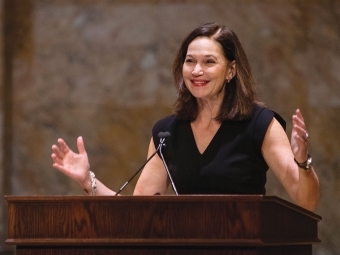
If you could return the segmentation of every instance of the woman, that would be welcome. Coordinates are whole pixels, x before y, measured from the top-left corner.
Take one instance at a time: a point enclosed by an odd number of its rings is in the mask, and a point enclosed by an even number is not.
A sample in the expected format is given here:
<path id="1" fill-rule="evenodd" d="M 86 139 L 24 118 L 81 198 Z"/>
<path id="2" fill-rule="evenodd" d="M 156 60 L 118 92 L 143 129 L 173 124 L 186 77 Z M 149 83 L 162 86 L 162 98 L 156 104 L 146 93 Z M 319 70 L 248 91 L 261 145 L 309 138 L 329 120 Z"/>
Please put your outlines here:
<path id="1" fill-rule="evenodd" d="M 175 107 L 175 114 L 158 121 L 153 129 L 148 152 L 149 157 L 155 152 L 159 144 L 158 132 L 170 132 L 172 136 L 166 139 L 166 145 L 162 150 L 170 172 L 179 194 L 265 194 L 266 172 L 270 167 L 283 185 L 294 202 L 307 209 L 315 210 L 319 195 L 319 182 L 311 163 L 307 148 L 308 136 L 303 118 L 298 109 L 292 117 L 293 125 L 290 144 L 284 129 L 285 123 L 279 115 L 263 107 L 257 99 L 255 84 L 247 58 L 236 35 L 225 27 L 214 23 L 209 23 L 195 29 L 184 40 L 174 62 L 173 71 L 178 97 Z M 59 146 L 52 145 L 54 167 L 78 182 L 89 194 L 104 195 L 112 195 L 116 194 L 96 179 L 90 169 L 88 159 L 82 138 L 78 137 L 77 142 L 79 154 L 73 153 L 62 139 L 58 140 Z M 156 155 L 147 163 L 135 187 L 134 195 L 142 195 L 165 194 L 169 184 L 168 176 L 160 156 Z"/>

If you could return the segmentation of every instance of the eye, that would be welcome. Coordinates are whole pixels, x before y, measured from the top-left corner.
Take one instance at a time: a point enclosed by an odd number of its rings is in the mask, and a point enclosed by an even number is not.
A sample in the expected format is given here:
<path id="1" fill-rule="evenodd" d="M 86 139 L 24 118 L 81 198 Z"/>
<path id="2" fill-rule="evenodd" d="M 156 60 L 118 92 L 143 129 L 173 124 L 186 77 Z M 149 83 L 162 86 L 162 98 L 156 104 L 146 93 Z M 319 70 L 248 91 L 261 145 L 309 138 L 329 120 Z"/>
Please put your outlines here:
<path id="1" fill-rule="evenodd" d="M 205 62 L 208 64 L 212 64 L 217 62 L 213 59 L 207 59 Z"/>
<path id="2" fill-rule="evenodd" d="M 186 58 L 184 62 L 187 63 L 193 63 L 194 61 L 194 60 L 190 58 Z"/>

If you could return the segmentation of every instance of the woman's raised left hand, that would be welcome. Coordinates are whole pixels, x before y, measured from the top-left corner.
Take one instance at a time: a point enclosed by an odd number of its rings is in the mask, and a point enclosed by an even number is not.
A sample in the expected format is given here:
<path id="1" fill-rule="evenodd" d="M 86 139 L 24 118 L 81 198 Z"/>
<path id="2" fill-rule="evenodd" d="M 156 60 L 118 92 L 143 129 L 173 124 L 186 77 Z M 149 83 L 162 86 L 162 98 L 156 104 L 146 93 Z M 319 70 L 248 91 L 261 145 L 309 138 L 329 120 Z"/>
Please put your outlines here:
<path id="1" fill-rule="evenodd" d="M 297 109 L 293 115 L 292 118 L 292 126 L 291 141 L 291 145 L 292 151 L 296 160 L 300 163 L 305 162 L 307 159 L 308 151 L 308 147 L 307 149 L 309 135 L 307 131 L 303 116 L 302 115 L 299 109 Z"/>

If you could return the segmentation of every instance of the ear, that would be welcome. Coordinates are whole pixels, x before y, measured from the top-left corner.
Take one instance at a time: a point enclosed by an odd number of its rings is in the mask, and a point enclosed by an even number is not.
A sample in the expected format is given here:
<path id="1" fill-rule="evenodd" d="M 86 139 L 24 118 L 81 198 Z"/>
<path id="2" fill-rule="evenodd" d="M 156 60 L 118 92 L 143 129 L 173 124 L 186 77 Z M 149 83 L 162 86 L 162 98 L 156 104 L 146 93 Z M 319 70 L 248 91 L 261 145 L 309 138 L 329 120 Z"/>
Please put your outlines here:
<path id="1" fill-rule="evenodd" d="M 226 80 L 230 80 L 229 81 L 236 75 L 236 64 L 235 60 L 231 62 L 229 62 L 228 66 L 228 70 L 226 78 Z"/>

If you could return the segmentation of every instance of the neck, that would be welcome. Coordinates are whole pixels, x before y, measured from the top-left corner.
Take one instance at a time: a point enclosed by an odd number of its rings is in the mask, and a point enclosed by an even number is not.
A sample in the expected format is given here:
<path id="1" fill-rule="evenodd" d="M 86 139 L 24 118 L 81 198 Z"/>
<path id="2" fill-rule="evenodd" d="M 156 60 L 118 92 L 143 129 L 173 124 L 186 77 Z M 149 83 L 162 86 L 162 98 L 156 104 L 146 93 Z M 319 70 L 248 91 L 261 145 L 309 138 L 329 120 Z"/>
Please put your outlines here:
<path id="1" fill-rule="evenodd" d="M 197 100 L 198 106 L 198 114 L 197 118 L 208 120 L 215 119 L 219 113 L 219 112 L 221 105 L 221 100 L 207 100 L 199 99 Z"/>
<path id="2" fill-rule="evenodd" d="M 216 102 L 206 101 L 198 100 L 198 114 L 196 119 L 195 119 L 194 123 L 197 124 L 202 127 L 207 128 L 208 128 L 212 125 L 220 124 L 219 122 L 215 120 L 219 112 L 220 106 L 221 105 Z"/>

